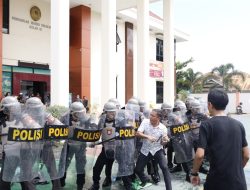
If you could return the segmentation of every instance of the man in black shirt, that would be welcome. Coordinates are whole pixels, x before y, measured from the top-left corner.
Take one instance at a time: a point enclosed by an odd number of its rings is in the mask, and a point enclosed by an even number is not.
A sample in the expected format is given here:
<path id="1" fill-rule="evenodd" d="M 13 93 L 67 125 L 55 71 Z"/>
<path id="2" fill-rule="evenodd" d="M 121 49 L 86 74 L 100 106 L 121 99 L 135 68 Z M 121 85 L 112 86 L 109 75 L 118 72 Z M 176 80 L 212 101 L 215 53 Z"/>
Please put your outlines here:
<path id="1" fill-rule="evenodd" d="M 200 180 L 198 173 L 201 164 L 204 156 L 205 148 L 207 152 L 208 151 L 210 166 L 209 174 L 207 176 L 206 181 L 204 185 L 204 190 L 247 190 L 246 182 L 243 169 L 249 159 L 249 152 L 248 145 L 246 139 L 245 130 L 242 124 L 238 121 L 225 115 L 224 111 L 228 103 L 228 96 L 224 90 L 220 89 L 212 89 L 208 95 L 208 108 L 212 118 L 203 122 L 200 127 L 200 134 L 198 148 L 195 156 L 193 168 L 191 172 L 191 182 L 195 185 L 199 184 Z"/>

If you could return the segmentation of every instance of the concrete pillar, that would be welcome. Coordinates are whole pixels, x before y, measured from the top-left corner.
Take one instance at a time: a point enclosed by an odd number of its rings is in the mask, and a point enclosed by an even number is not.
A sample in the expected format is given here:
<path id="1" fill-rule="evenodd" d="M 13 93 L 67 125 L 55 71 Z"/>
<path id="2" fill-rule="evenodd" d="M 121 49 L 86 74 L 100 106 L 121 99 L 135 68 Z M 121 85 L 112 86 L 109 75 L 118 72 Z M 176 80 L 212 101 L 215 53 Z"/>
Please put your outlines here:
<path id="1" fill-rule="evenodd" d="M 111 66 L 114 64 L 119 64 L 115 58 L 116 56 L 116 1 L 112 0 L 103 0 L 101 1 L 102 5 L 101 11 L 102 23 L 102 32 L 101 30 L 102 35 L 101 40 L 102 38 L 102 61 L 101 66 L 102 74 L 101 78 L 102 80 L 101 82 L 102 88 L 101 90 L 102 94 L 101 100 L 102 106 L 108 99 L 113 98 L 116 96 L 116 78 L 115 67 Z"/>
<path id="2" fill-rule="evenodd" d="M 175 73 L 174 52 L 174 39 L 173 18 L 173 1 L 171 0 L 164 0 L 163 3 L 163 27 L 164 33 L 163 31 L 164 36 L 163 43 L 164 48 L 164 52 L 163 57 L 164 55 L 164 64 L 163 68 L 164 72 L 164 88 L 163 86 L 164 101 L 172 105 L 174 105 L 175 93 Z"/>
<path id="3" fill-rule="evenodd" d="M 150 84 L 146 81 L 149 81 L 149 29 L 149 0 L 137 0 L 137 90 L 136 88 L 137 93 L 137 97 L 147 102 L 149 102 L 148 91 L 151 90 L 147 85 Z"/>
<path id="4" fill-rule="evenodd" d="M 52 0 L 51 3 L 51 61 L 50 65 L 51 73 L 51 105 L 60 105 L 68 107 L 69 105 L 69 0 Z"/>

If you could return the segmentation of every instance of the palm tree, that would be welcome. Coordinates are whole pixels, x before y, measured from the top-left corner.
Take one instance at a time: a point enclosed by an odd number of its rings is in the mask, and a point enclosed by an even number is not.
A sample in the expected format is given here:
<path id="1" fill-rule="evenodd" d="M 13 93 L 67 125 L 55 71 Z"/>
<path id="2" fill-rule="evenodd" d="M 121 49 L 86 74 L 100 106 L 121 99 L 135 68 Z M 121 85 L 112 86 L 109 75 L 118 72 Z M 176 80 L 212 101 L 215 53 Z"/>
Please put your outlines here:
<path id="1" fill-rule="evenodd" d="M 200 92 L 202 88 L 203 74 L 204 73 L 198 72 L 194 72 L 192 68 L 190 68 L 186 70 L 185 75 L 185 80 L 187 81 L 190 88 L 190 91 L 191 93 Z"/>
<path id="2" fill-rule="evenodd" d="M 185 76 L 186 76 L 185 72 L 184 68 L 185 69 L 189 63 L 193 62 L 193 58 L 190 58 L 190 59 L 184 62 L 176 62 L 175 67 L 176 65 L 176 85 L 177 93 L 178 93 L 182 90 L 189 90 L 190 85 L 189 85 L 188 81 L 185 80 Z"/>
<path id="3" fill-rule="evenodd" d="M 244 73 L 240 71 L 234 70 L 234 65 L 230 63 L 223 65 L 221 65 L 212 69 L 212 74 L 218 75 L 221 79 L 222 84 L 224 88 L 224 89 L 228 91 L 229 89 L 233 88 L 239 91 L 241 90 L 240 86 L 236 84 L 233 83 L 233 76 L 240 76 L 243 82 L 244 80 L 245 82 L 245 77 Z"/>

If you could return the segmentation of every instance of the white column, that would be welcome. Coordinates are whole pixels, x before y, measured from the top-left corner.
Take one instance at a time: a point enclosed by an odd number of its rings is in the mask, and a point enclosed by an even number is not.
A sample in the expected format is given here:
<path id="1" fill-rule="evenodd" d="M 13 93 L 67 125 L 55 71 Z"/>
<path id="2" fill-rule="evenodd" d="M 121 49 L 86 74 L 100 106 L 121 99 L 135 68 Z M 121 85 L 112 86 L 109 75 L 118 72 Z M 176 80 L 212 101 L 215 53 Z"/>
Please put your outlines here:
<path id="1" fill-rule="evenodd" d="M 68 107 L 69 105 L 69 0 L 52 0 L 51 3 L 51 61 L 50 65 L 51 73 L 51 105 L 60 105 Z"/>
<path id="2" fill-rule="evenodd" d="M 101 83 L 102 87 L 101 92 L 101 104 L 103 105 L 108 99 L 113 98 L 116 96 L 116 83 L 115 64 L 119 64 L 119 61 L 115 59 L 116 57 L 116 1 L 112 0 L 102 0 L 101 17 L 102 15 L 102 32 L 101 30 L 102 47 L 101 72 L 102 70 Z"/>
<path id="3" fill-rule="evenodd" d="M 147 102 L 149 102 L 149 96 L 148 96 L 150 88 L 148 85 L 149 77 L 149 25 L 149 0 L 137 0 L 137 89 L 133 91 L 137 91 L 137 97 Z"/>
<path id="4" fill-rule="evenodd" d="M 163 57 L 164 55 L 164 88 L 163 86 L 164 101 L 172 105 L 174 105 L 175 93 L 175 85 L 174 87 L 175 81 L 175 72 L 174 65 L 175 67 L 174 58 L 174 40 L 173 19 L 173 4 L 172 0 L 164 0 L 163 3 L 163 23 L 164 37 L 163 41 L 164 51 Z"/>

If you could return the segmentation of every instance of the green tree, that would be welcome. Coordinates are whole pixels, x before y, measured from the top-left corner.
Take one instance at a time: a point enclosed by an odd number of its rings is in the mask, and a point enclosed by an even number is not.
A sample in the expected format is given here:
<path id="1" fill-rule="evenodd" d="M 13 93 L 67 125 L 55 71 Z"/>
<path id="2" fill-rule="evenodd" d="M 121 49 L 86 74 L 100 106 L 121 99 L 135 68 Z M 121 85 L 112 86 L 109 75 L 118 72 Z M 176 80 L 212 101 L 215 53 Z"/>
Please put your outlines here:
<path id="1" fill-rule="evenodd" d="M 190 58 L 190 59 L 184 62 L 176 62 L 176 80 L 177 94 L 184 91 L 193 92 L 201 92 L 202 88 L 203 74 L 200 72 L 194 72 L 192 68 L 190 68 L 186 69 L 189 63 L 193 62 L 193 58 Z"/>
<path id="2" fill-rule="evenodd" d="M 175 67 L 176 65 L 176 88 L 177 94 L 182 90 L 186 90 L 186 92 L 189 88 L 189 83 L 185 80 L 186 72 L 185 74 L 185 69 L 189 63 L 193 62 L 193 58 L 190 58 L 190 59 L 184 62 L 176 62 Z"/>
<path id="3" fill-rule="evenodd" d="M 233 81 L 233 77 L 236 76 L 240 76 L 243 82 L 244 80 L 245 82 L 245 77 L 244 73 L 240 71 L 234 70 L 234 65 L 230 63 L 223 65 L 221 65 L 212 69 L 212 74 L 214 74 L 220 77 L 221 79 L 222 84 L 224 89 L 228 91 L 229 90 L 233 88 L 239 91 L 241 90 L 240 86 L 234 83 Z"/>
<path id="4" fill-rule="evenodd" d="M 190 90 L 188 90 L 192 93 L 200 92 L 202 89 L 203 73 L 199 72 L 194 72 L 192 68 L 190 68 L 186 70 L 185 74 L 185 78 L 188 84 Z"/>

